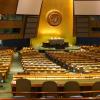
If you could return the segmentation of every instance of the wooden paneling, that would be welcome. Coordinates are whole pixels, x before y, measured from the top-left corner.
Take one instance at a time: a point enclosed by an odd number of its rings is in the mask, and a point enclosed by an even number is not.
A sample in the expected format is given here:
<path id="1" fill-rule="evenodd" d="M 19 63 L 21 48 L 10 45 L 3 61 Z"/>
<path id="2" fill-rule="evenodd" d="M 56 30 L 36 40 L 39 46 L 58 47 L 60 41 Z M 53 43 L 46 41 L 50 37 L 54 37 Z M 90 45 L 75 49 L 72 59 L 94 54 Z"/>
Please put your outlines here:
<path id="1" fill-rule="evenodd" d="M 25 28 L 24 38 L 32 38 L 36 36 L 37 34 L 38 26 L 39 20 L 39 16 L 37 15 L 38 16 L 34 15 L 35 16 L 27 16 L 26 21 L 25 25 L 26 23 Z"/>
<path id="2" fill-rule="evenodd" d="M 23 38 L 24 30 L 24 16 L 12 15 L 6 15 L 2 17 L 1 15 L 0 26 L 0 40 L 15 39 L 22 39 Z"/>
<path id="3" fill-rule="evenodd" d="M 87 15 L 89 16 L 85 15 L 77 15 L 75 16 L 74 17 L 75 22 L 74 25 L 75 30 L 74 28 L 75 32 L 75 35 L 78 37 L 100 37 L 100 16 L 98 15 L 99 16 L 95 15 Z"/>
<path id="4" fill-rule="evenodd" d="M 0 21 L 0 28 L 18 28 L 22 27 L 22 22 L 20 21 Z"/>
<path id="5" fill-rule="evenodd" d="M 0 14 L 15 14 L 16 12 L 18 1 L 19 0 L 0 0 Z"/>
<path id="6" fill-rule="evenodd" d="M 76 24 L 75 22 L 76 26 L 75 29 L 76 27 L 76 32 L 75 32 L 77 37 L 88 37 L 89 29 L 89 21 L 88 16 L 76 16 L 76 22 L 75 20 Z"/>
<path id="7" fill-rule="evenodd" d="M 4 40 L 13 39 L 22 39 L 23 38 L 23 34 L 22 36 L 23 33 L 19 33 L 21 34 L 0 34 L 0 40 Z"/>

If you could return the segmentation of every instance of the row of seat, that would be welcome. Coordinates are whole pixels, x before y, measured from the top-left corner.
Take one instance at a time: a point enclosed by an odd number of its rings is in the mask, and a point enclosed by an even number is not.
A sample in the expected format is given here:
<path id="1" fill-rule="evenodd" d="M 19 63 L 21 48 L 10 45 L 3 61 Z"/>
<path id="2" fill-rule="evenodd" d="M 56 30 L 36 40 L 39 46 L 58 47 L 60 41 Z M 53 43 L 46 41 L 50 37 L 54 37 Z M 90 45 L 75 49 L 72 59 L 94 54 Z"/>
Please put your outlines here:
<path id="1" fill-rule="evenodd" d="M 82 93 L 81 95 L 82 92 L 80 88 L 79 83 L 75 82 L 76 81 L 72 81 L 66 82 L 64 85 L 64 87 L 61 93 L 60 91 L 59 93 L 57 83 L 53 81 L 45 81 L 42 85 L 41 91 L 35 92 L 37 93 L 32 94 L 29 92 L 32 92 L 31 89 L 31 84 L 30 80 L 24 79 L 21 78 L 21 79 L 16 80 L 16 92 L 27 92 L 29 93 L 18 93 L 15 95 L 20 96 L 24 96 L 28 98 L 30 98 L 34 95 L 37 96 L 34 94 L 43 94 L 38 97 L 43 98 L 67 98 L 76 97 L 74 98 L 79 97 L 83 97 Z M 99 89 L 100 91 L 100 81 L 95 83 L 94 83 L 91 90 L 96 92 L 91 93 L 93 92 L 90 93 L 92 94 L 88 96 L 95 97 L 100 95 L 98 91 Z"/>
<path id="2" fill-rule="evenodd" d="M 47 51 L 46 54 L 48 57 L 50 59 L 59 64 L 63 67 L 70 70 L 70 71 L 74 71 L 82 73 L 84 72 L 85 73 L 89 73 L 90 72 L 95 73 L 100 72 L 99 68 L 100 66 L 100 62 L 96 61 L 91 57 L 87 55 L 89 55 L 88 52 L 80 52 L 82 51 L 78 52 L 80 51 L 76 52 L 66 52 L 62 51 L 64 52 L 54 51 Z"/>
<path id="3" fill-rule="evenodd" d="M 95 60 L 96 61 L 100 62 L 100 46 L 82 46 L 81 48 L 87 51 L 87 53 L 88 51 L 87 56 L 90 56 L 90 58 Z"/>
<path id="4" fill-rule="evenodd" d="M 30 48 L 31 49 L 27 48 L 29 49 L 25 48 L 23 50 L 22 49 L 20 54 L 21 56 L 21 60 L 22 66 L 24 70 L 25 71 L 31 73 L 35 73 L 40 72 L 44 73 L 42 72 L 47 73 L 51 73 L 55 72 L 54 73 L 56 72 L 61 73 L 59 72 L 64 73 L 67 71 L 65 69 L 61 68 L 62 67 L 54 63 L 47 58 L 46 58 L 44 54 L 40 53 L 39 52 L 35 50 Z"/>
<path id="5" fill-rule="evenodd" d="M 1 73 L 4 80 L 6 79 L 10 69 L 12 62 L 13 54 L 13 50 L 9 49 L 1 49 L 0 52 L 0 73 Z"/>

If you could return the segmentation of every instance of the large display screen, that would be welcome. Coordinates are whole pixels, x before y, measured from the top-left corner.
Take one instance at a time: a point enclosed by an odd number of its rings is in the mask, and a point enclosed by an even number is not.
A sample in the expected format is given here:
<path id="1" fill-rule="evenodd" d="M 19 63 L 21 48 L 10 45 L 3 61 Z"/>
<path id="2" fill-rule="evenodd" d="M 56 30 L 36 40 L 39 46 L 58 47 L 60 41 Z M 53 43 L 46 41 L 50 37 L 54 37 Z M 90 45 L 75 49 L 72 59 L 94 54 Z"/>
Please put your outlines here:
<path id="1" fill-rule="evenodd" d="M 19 0 L 17 8 L 17 10 L 16 14 L 30 15 L 39 15 L 40 13 L 41 6 L 42 4 L 42 0 Z"/>
<path id="2" fill-rule="evenodd" d="M 100 1 L 94 1 L 96 0 L 92 1 L 74 1 L 74 15 L 100 15 Z"/>

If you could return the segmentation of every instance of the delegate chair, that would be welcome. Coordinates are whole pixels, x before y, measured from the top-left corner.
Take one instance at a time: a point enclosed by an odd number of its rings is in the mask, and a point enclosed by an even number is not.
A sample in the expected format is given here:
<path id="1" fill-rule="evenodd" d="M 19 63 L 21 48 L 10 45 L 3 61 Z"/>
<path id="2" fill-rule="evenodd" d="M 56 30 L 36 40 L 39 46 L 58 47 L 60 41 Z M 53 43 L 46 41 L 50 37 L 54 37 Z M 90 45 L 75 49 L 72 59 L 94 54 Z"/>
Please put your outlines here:
<path id="1" fill-rule="evenodd" d="M 16 92 L 31 92 L 31 81 L 27 79 L 17 79 L 16 82 Z M 31 98 L 31 94 L 29 93 L 17 93 L 16 96 L 20 96 L 18 97 L 23 96 L 26 98 Z"/>
<path id="2" fill-rule="evenodd" d="M 92 87 L 92 91 L 100 91 L 100 81 L 96 82 L 95 82 Z M 100 96 L 100 92 L 96 92 L 92 94 L 93 97 L 98 96 Z"/>
<path id="3" fill-rule="evenodd" d="M 47 81 L 43 83 L 42 88 L 42 92 L 53 92 L 57 92 L 58 88 L 57 89 L 57 84 L 53 81 Z M 57 94 L 56 93 L 54 94 L 43 94 L 43 97 L 50 98 L 56 98 L 57 96 Z"/>
<path id="4" fill-rule="evenodd" d="M 66 82 L 64 85 L 64 92 L 68 92 L 69 90 L 69 92 L 74 91 L 72 92 L 76 91 L 80 91 L 80 87 L 78 83 L 74 81 L 68 81 L 70 82 Z M 83 97 L 79 94 L 81 93 L 65 93 L 64 95 L 64 99 L 65 98 L 77 97 L 75 98 Z"/>

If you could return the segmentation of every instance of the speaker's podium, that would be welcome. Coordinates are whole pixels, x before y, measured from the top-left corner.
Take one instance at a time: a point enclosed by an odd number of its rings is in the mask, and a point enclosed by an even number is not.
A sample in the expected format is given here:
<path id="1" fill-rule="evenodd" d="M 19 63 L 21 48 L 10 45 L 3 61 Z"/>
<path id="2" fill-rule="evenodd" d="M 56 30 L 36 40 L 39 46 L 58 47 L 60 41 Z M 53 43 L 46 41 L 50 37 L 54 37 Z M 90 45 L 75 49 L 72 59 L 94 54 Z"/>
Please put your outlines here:
<path id="1" fill-rule="evenodd" d="M 64 42 L 64 39 L 62 38 L 51 38 L 53 39 L 49 39 L 48 42 L 43 43 L 43 47 L 48 48 L 63 49 L 65 49 L 65 47 L 68 47 L 68 42 Z"/>

